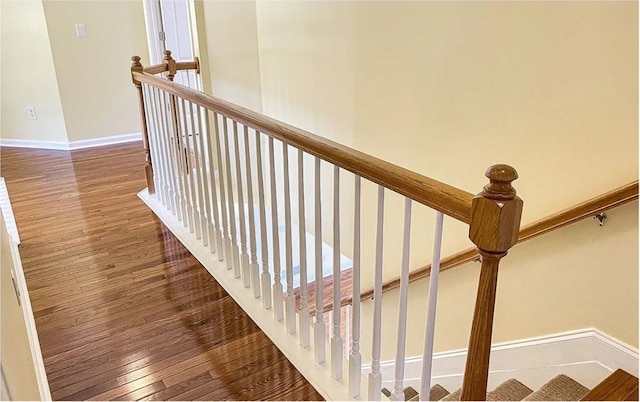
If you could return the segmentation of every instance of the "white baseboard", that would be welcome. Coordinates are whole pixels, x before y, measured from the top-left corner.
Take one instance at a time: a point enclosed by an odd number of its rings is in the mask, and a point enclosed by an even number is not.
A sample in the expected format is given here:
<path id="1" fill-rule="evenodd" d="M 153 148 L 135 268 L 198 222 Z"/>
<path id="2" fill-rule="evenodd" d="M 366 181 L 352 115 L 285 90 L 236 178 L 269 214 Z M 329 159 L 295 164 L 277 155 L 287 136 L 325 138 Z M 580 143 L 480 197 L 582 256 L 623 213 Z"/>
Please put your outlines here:
<path id="1" fill-rule="evenodd" d="M 535 390 L 557 375 L 565 374 L 591 389 L 617 368 L 621 368 L 638 377 L 638 350 L 593 328 L 588 328 L 563 333 L 497 344 L 492 347 L 488 390 L 511 378 L 516 378 L 530 388 Z M 466 357 L 466 350 L 455 350 L 434 354 L 432 377 L 432 384 L 438 383 L 451 392 L 461 387 Z M 421 357 L 407 359 L 405 365 L 405 385 L 419 389 L 422 363 Z M 393 386 L 394 370 L 395 365 L 393 361 L 381 362 L 381 370 L 383 378 L 383 386 L 389 388 Z M 370 372 L 370 366 L 363 367 L 363 373 Z"/>
<path id="2" fill-rule="evenodd" d="M 90 139 L 67 142 L 47 141 L 12 139 L 0 138 L 0 146 L 7 147 L 34 148 L 40 149 L 63 150 L 76 150 L 123 143 L 133 142 L 142 140 L 142 136 L 141 133 L 130 133 L 132 134 L 127 134 Z"/>

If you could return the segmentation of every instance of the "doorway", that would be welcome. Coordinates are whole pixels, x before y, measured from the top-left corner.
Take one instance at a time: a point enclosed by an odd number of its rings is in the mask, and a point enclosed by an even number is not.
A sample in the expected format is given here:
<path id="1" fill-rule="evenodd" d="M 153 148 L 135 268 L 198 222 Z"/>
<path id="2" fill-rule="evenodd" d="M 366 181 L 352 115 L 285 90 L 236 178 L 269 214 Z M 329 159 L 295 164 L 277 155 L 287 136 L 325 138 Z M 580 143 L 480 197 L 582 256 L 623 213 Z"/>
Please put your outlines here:
<path id="1" fill-rule="evenodd" d="M 151 65 L 160 64 L 164 56 L 164 50 L 171 50 L 173 58 L 178 61 L 190 61 L 195 58 L 193 29 L 194 25 L 191 20 L 191 12 L 192 2 L 188 0 L 143 0 L 146 23 L 147 39 L 149 48 Z M 195 71 L 179 71 L 173 81 L 195 89 L 201 89 L 201 84 Z"/>

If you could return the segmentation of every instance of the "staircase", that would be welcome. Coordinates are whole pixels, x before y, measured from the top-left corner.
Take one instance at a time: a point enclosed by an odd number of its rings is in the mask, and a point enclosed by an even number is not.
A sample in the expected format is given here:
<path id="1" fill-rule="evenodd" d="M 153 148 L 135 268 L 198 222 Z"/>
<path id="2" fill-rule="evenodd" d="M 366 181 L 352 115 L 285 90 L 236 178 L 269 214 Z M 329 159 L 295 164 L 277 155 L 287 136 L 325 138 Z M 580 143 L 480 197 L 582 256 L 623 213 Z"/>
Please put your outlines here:
<path id="1" fill-rule="evenodd" d="M 511 183 L 519 177 L 513 167 L 497 163 L 485 171 L 489 183 L 476 195 L 215 97 L 172 82 L 178 70 L 199 70 L 199 62 L 176 62 L 167 50 L 162 64 L 143 68 L 138 56 L 132 57 L 131 75 L 138 94 L 144 142 L 147 188 L 139 194 L 143 200 L 326 399 L 353 400 L 380 400 L 382 393 L 381 350 L 390 347 L 382 342 L 383 281 L 385 266 L 400 267 L 397 335 L 393 399 L 402 399 L 407 338 L 414 335 L 407 331 L 412 223 L 412 210 L 433 216 L 433 248 L 428 297 L 424 297 L 426 317 L 420 391 L 426 395 L 432 375 L 436 307 L 444 217 L 468 226 L 468 235 L 480 256 L 480 274 L 461 389 L 451 393 L 435 385 L 431 396 L 444 400 L 478 400 L 490 398 L 505 400 L 578 399 L 589 390 L 561 375 L 535 392 L 513 379 L 486 393 L 487 389 L 499 263 L 518 239 L 523 204 Z M 350 257 L 350 331 L 344 335 L 340 307 L 344 300 L 342 252 Z M 361 319 L 361 283 L 372 283 L 373 305 Z M 404 202 L 404 218 L 388 212 L 398 195 Z M 389 236 L 388 223 L 402 227 L 402 236 Z M 324 258 L 323 243 L 329 236 L 333 252 Z M 360 333 L 371 334 L 370 344 L 361 345 Z M 332 306 L 327 310 L 324 294 L 329 287 Z M 330 266 L 332 281 L 324 281 L 324 271 Z M 331 310 L 333 318 L 328 326 L 323 313 Z M 371 362 L 367 371 L 363 371 L 363 357 Z M 404 397 L 420 398 L 414 390 Z M 245 205 L 258 205 L 244 214 Z"/>
<path id="2" fill-rule="evenodd" d="M 486 394 L 486 401 L 567 401 L 590 400 L 638 400 L 638 378 L 622 370 L 618 369 L 603 381 L 591 390 L 563 373 L 557 376 L 547 382 L 535 391 L 516 379 L 512 378 L 504 382 Z M 440 385 L 436 384 L 430 388 L 429 401 L 460 401 L 461 389 L 450 392 Z M 406 387 L 404 391 L 405 401 L 420 401 L 420 394 L 412 387 Z M 383 387 L 382 392 L 386 397 L 391 397 L 392 392 Z"/>

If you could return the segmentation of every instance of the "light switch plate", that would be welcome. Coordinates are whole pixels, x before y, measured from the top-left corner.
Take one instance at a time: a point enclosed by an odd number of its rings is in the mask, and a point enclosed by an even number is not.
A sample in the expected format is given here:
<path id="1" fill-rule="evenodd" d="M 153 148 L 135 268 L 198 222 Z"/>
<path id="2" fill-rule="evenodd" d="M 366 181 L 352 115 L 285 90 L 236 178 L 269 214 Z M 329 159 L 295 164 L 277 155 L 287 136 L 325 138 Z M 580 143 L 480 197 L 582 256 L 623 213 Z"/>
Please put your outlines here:
<path id="1" fill-rule="evenodd" d="M 75 26 L 76 37 L 79 38 L 84 38 L 86 37 L 86 33 L 85 24 L 83 23 L 76 23 Z"/>

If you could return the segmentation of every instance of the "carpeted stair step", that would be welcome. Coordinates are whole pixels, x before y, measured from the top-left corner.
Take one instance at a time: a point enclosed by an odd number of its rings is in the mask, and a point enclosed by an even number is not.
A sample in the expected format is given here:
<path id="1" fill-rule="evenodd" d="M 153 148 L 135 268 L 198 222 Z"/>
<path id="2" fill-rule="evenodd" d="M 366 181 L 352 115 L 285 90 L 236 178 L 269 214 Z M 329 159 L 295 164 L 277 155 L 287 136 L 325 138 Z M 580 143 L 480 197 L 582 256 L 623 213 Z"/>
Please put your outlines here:
<path id="1" fill-rule="evenodd" d="M 432 401 L 438 401 L 440 400 L 449 394 L 449 392 L 443 387 L 438 384 L 436 384 L 430 388 L 430 395 L 429 400 Z M 411 401 L 419 401 L 419 395 L 416 391 L 416 395 L 410 399 L 408 400 Z"/>
<path id="2" fill-rule="evenodd" d="M 461 389 L 459 388 L 445 397 L 440 400 L 444 401 L 460 401 L 461 391 Z"/>
<path id="3" fill-rule="evenodd" d="M 521 401 L 534 391 L 515 379 L 509 379 L 501 384 L 493 390 L 487 393 L 487 401 Z"/>
<path id="4" fill-rule="evenodd" d="M 413 398 L 418 397 L 419 399 L 419 393 L 413 387 L 409 386 L 410 387 L 407 387 L 403 390 L 404 394 L 404 400 L 406 401 L 413 400 Z M 388 398 L 391 396 L 391 391 L 386 388 L 382 388 L 381 392 L 384 395 Z"/>
<path id="5" fill-rule="evenodd" d="M 545 384 L 538 390 L 523 399 L 525 401 L 575 401 L 579 400 L 588 393 L 589 389 L 580 384 L 566 375 L 561 374 L 551 380 Z"/>

